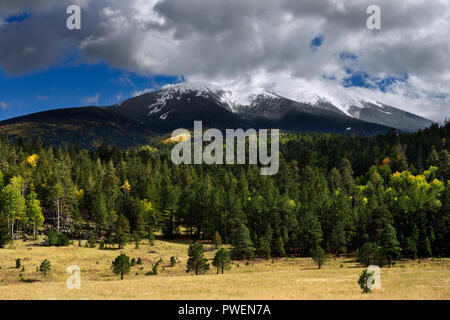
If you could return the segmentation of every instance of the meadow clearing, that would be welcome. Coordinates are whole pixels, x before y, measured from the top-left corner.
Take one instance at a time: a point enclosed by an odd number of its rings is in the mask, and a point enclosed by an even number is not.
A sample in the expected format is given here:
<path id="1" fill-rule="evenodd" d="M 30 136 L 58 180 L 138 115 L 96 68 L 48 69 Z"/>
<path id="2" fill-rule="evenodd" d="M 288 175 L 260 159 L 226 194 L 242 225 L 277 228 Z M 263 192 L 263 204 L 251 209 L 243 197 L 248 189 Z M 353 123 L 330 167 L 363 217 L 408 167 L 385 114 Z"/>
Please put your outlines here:
<path id="1" fill-rule="evenodd" d="M 446 258 L 439 259 L 435 258 L 411 261 L 399 261 L 391 268 L 381 268 L 381 289 L 368 294 L 362 294 L 357 282 L 363 268 L 351 258 L 331 258 L 320 271 L 310 258 L 285 258 L 269 260 L 233 261 L 232 268 L 224 274 L 217 275 L 213 265 L 207 274 L 197 276 L 185 273 L 189 241 L 158 241 L 152 246 L 146 241 L 142 242 L 140 248 L 136 249 L 134 244 L 128 244 L 122 251 L 130 257 L 141 258 L 144 264 L 131 267 L 131 271 L 122 282 L 111 270 L 111 261 L 120 254 L 121 250 L 113 249 L 86 248 L 84 240 L 80 248 L 77 241 L 67 247 L 50 247 L 42 246 L 40 241 L 19 241 L 0 251 L 0 299 L 77 299 L 81 300 L 102 299 L 170 299 L 181 300 L 206 299 L 367 299 L 450 299 L 450 259 Z M 71 265 L 78 265 L 81 270 L 81 288 L 69 290 L 66 285 L 67 277 L 66 268 Z M 49 259 L 53 268 L 45 279 L 36 269 L 43 259 Z M 158 276 L 148 276 L 144 275 L 161 257 L 162 261 Z M 171 255 L 178 258 L 178 263 L 173 267 L 168 266 Z M 24 270 L 14 268 L 17 257 L 21 259 Z M 204 254 L 208 259 L 212 259 L 216 251 L 209 251 Z M 22 273 L 24 281 L 19 280 L 19 273 Z"/>

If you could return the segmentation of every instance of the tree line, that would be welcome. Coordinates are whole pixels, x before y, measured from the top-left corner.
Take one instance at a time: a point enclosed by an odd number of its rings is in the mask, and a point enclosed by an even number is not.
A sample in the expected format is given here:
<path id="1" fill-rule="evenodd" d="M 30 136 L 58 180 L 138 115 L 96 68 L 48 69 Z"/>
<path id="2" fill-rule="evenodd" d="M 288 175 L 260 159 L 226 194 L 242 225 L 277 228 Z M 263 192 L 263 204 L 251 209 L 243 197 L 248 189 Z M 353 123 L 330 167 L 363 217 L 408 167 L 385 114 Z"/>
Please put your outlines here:
<path id="1" fill-rule="evenodd" d="M 0 139 L 0 248 L 14 238 L 52 233 L 52 244 L 66 244 L 65 238 L 78 239 L 94 238 L 105 243 L 123 245 L 130 241 L 146 237 L 152 241 L 159 230 L 166 239 L 183 236 L 198 240 L 216 240 L 233 245 L 232 259 L 281 257 L 288 255 L 320 257 L 327 253 L 338 254 L 357 252 L 362 262 L 388 263 L 401 256 L 411 258 L 449 255 L 450 192 L 448 182 L 450 175 L 450 159 L 447 127 L 434 126 L 414 134 L 398 134 L 393 132 L 372 138 L 323 134 L 283 134 L 280 143 L 280 172 L 274 176 L 261 176 L 258 165 L 174 165 L 170 158 L 171 145 L 157 144 L 121 150 L 103 143 L 95 150 L 80 149 L 77 145 L 59 146 L 43 146 L 39 140 L 27 141 L 20 139 L 14 142 Z"/>

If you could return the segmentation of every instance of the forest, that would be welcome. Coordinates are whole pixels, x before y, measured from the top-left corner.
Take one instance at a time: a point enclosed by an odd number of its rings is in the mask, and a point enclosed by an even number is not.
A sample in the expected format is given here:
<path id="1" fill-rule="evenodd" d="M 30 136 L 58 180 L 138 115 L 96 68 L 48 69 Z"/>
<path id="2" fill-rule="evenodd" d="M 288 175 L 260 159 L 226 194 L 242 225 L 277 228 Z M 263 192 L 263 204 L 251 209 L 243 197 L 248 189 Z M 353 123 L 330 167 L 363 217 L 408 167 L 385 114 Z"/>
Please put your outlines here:
<path id="1" fill-rule="evenodd" d="M 194 241 L 207 240 L 232 244 L 232 259 L 267 258 L 289 256 L 309 257 L 319 252 L 330 254 L 357 254 L 363 263 L 390 264 L 394 259 L 448 256 L 450 241 L 450 143 L 448 139 L 449 124 L 442 127 L 436 125 L 413 134 L 400 134 L 393 131 L 376 137 L 364 137 L 324 134 L 295 134 L 283 133 L 280 139 L 280 170 L 275 176 L 261 176 L 258 165 L 174 165 L 169 154 L 173 145 L 160 143 L 123 149 L 103 143 L 95 150 L 82 149 L 78 145 L 44 146 L 38 138 L 32 141 L 0 139 L 0 249 L 13 240 L 44 235 L 48 245 L 67 245 L 71 240 L 84 239 L 107 246 L 117 245 L 121 247 L 128 242 L 146 238 L 152 241 L 157 236 L 163 239 L 190 238 Z"/>

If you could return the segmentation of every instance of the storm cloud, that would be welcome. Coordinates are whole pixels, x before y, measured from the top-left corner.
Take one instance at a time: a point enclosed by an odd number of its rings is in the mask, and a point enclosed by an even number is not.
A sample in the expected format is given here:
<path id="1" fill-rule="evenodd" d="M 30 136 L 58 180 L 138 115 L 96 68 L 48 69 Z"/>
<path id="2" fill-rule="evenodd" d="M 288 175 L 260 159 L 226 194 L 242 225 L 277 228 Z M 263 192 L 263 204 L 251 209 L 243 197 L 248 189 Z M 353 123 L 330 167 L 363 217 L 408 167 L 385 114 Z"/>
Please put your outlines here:
<path id="1" fill-rule="evenodd" d="M 450 4 L 447 0 L 367 1 L 316 0 L 312 1 L 288 0 L 95 0 L 2 0 L 0 4 L 0 44 L 0 68 L 8 75 L 18 75 L 56 65 L 69 58 L 77 62 L 107 62 L 112 66 L 143 74 L 183 75 L 187 81 L 202 81 L 231 86 L 262 86 L 294 99 L 307 89 L 321 92 L 340 90 L 385 102 L 399 108 L 438 120 L 450 115 Z M 82 8 L 82 30 L 67 30 L 65 25 L 66 9 L 69 4 L 79 4 Z M 367 6 L 375 4 L 381 7 L 381 30 L 369 30 L 366 26 Z M 367 74 L 366 85 L 342 87 L 357 72 Z M 6 22 L 9 17 L 27 13 L 28 17 L 22 21 Z M 312 48 L 311 43 L 319 35 L 323 41 Z M 380 90 L 379 81 L 390 83 Z"/>

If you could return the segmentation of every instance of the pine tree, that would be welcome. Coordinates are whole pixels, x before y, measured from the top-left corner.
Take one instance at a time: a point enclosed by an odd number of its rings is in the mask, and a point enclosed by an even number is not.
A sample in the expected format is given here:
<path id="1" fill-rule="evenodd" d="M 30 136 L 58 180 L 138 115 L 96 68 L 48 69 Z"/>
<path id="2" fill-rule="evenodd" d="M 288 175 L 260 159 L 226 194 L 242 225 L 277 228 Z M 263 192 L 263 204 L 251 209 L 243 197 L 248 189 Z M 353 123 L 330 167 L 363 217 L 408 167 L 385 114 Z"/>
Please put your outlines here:
<path id="1" fill-rule="evenodd" d="M 230 256 L 230 252 L 224 248 L 220 248 L 216 253 L 212 264 L 217 268 L 217 274 L 219 274 L 220 269 L 222 274 L 224 273 L 224 270 L 229 270 L 230 268 L 231 259 Z"/>
<path id="2" fill-rule="evenodd" d="M 39 272 L 41 272 L 42 273 L 44 277 L 46 277 L 48 273 L 51 269 L 51 264 L 49 260 L 46 259 L 42 261 L 39 268 Z"/>
<path id="3" fill-rule="evenodd" d="M 117 221 L 116 231 L 115 236 L 115 241 L 118 245 L 120 250 L 121 249 L 126 245 L 126 244 L 129 240 L 130 234 L 130 229 L 128 221 L 124 216 L 120 216 Z"/>
<path id="4" fill-rule="evenodd" d="M 219 232 L 217 231 L 216 230 L 214 237 L 213 243 L 215 248 L 217 249 L 218 248 L 222 245 L 222 240 Z"/>
<path id="5" fill-rule="evenodd" d="M 123 253 L 121 253 L 112 263 L 112 269 L 114 274 L 119 275 L 120 275 L 122 281 L 124 278 L 124 274 L 129 274 L 131 267 L 130 260 L 128 256 Z"/>
<path id="6" fill-rule="evenodd" d="M 400 255 L 401 249 L 398 241 L 396 236 L 396 232 L 392 225 L 388 224 L 381 233 L 380 238 L 380 242 L 381 250 L 384 256 L 388 259 L 389 267 L 391 267 L 391 263 L 392 259 L 396 259 Z"/>
<path id="7" fill-rule="evenodd" d="M 209 264 L 206 262 L 208 261 L 204 256 L 204 249 L 202 244 L 198 242 L 195 243 L 189 246 L 188 254 L 189 258 L 187 264 L 187 268 L 186 272 L 191 272 L 191 271 L 195 272 L 196 275 L 207 272 L 209 269 Z"/>
<path id="8" fill-rule="evenodd" d="M 251 240 L 249 231 L 247 227 L 242 223 L 239 228 L 235 231 L 232 242 L 233 248 L 231 254 L 234 259 L 251 259 L 254 254 L 254 249 L 252 240 Z"/>
<path id="9" fill-rule="evenodd" d="M 271 248 L 270 243 L 266 238 L 265 236 L 262 236 L 258 238 L 257 244 L 256 253 L 259 257 L 267 259 L 270 259 L 271 255 Z"/>
<path id="10" fill-rule="evenodd" d="M 106 202 L 105 197 L 103 193 L 100 193 L 94 198 L 93 209 L 94 220 L 97 226 L 98 231 L 98 235 L 101 236 L 101 232 L 104 228 L 106 225 L 108 211 L 107 210 Z"/>
<path id="11" fill-rule="evenodd" d="M 313 259 L 314 261 L 317 265 L 320 270 L 322 266 L 323 266 L 328 259 L 328 256 L 323 249 L 319 246 L 317 246 L 313 253 Z"/>
<path id="12" fill-rule="evenodd" d="M 1 213 L 0 214 L 0 248 L 4 248 L 6 245 L 12 241 L 12 238 L 9 230 L 8 223 L 8 222 L 5 216 Z"/>

